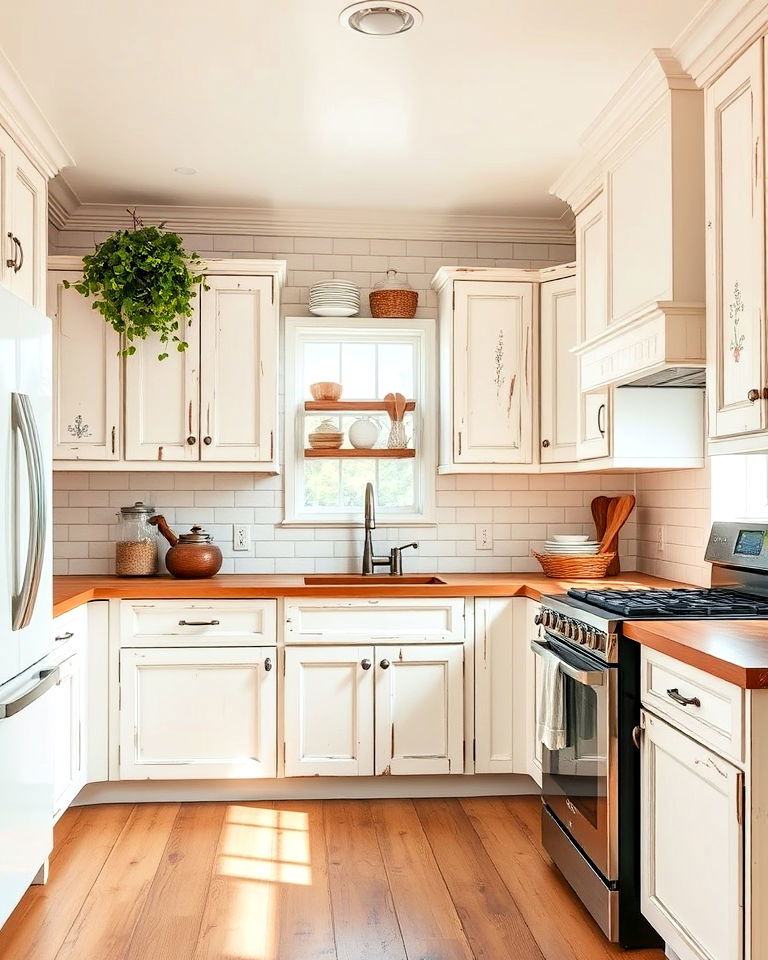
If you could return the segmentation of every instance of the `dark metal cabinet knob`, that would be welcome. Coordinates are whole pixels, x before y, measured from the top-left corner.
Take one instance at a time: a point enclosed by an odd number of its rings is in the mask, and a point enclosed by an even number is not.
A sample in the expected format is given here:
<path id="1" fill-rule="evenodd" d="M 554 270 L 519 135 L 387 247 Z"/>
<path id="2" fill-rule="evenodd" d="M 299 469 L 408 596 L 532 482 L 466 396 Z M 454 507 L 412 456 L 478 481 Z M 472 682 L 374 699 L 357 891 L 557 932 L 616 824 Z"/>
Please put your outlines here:
<path id="1" fill-rule="evenodd" d="M 550 446 L 550 441 L 545 439 L 545 440 L 542 441 L 542 447 L 547 448 Z"/>
<path id="2" fill-rule="evenodd" d="M 760 391 L 757 389 L 750 389 L 747 395 L 748 400 L 753 403 L 760 399 L 761 395 Z"/>
<path id="3" fill-rule="evenodd" d="M 191 435 L 189 436 L 188 436 L 186 441 L 188 445 L 194 445 L 196 442 L 196 437 Z"/>
<path id="4" fill-rule="evenodd" d="M 388 669 L 391 665 L 389 660 L 385 659 L 382 659 L 379 664 L 382 669 Z"/>
<path id="5" fill-rule="evenodd" d="M 205 436 L 203 439 L 203 443 L 207 446 L 211 445 L 212 441 L 212 437 L 210 436 Z"/>
<path id="6" fill-rule="evenodd" d="M 371 668 L 372 664 L 371 660 L 366 658 L 361 661 L 361 666 L 363 670 L 368 670 Z"/>
<path id="7" fill-rule="evenodd" d="M 273 666 L 272 661 L 270 657 L 266 657 L 264 663 L 264 667 L 266 672 L 270 672 L 271 671 Z"/>

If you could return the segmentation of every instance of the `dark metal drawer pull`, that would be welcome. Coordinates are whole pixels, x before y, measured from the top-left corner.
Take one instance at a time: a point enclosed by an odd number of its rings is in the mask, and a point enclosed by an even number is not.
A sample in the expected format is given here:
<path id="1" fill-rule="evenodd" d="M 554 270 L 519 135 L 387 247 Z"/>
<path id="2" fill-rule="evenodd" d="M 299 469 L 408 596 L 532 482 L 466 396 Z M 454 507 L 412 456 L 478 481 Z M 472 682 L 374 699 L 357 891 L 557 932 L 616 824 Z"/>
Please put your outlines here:
<path id="1" fill-rule="evenodd" d="M 700 699 L 696 697 L 688 698 L 680 694 L 679 690 L 676 688 L 667 689 L 667 695 L 675 702 L 683 706 L 693 706 L 699 708 L 701 707 Z"/>
<path id="2" fill-rule="evenodd" d="M 178 626 L 216 626 L 220 624 L 219 620 L 214 619 L 209 621 L 192 621 L 180 620 Z"/>
<path id="3" fill-rule="evenodd" d="M 55 642 L 62 642 L 68 640 L 74 636 L 74 634 L 72 631 L 68 631 L 63 634 L 55 636 L 54 639 Z"/>

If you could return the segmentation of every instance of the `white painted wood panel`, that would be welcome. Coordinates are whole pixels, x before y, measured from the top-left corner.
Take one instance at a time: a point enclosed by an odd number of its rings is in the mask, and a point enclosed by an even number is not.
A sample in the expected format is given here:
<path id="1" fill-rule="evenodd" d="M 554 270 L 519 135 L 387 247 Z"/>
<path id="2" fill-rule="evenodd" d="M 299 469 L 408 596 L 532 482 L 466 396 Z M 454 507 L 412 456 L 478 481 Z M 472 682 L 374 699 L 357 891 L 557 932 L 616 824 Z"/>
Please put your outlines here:
<path id="1" fill-rule="evenodd" d="M 136 354 L 125 359 L 125 460 L 196 461 L 200 459 L 201 440 L 199 428 L 199 378 L 200 374 L 199 309 L 196 303 L 191 325 L 185 325 L 180 333 L 189 345 L 183 353 L 176 350 L 173 344 L 162 345 L 156 336 L 135 342 Z M 168 357 L 160 362 L 157 355 L 168 351 Z"/>
<path id="2" fill-rule="evenodd" d="M 608 457 L 611 452 L 611 429 L 610 418 L 612 413 L 610 393 L 609 389 L 580 393 L 577 398 L 578 420 L 578 441 L 577 448 L 579 461 Z"/>
<path id="3" fill-rule="evenodd" d="M 464 707 L 463 648 L 457 645 L 375 646 L 375 771 L 377 775 L 398 774 L 458 774 L 464 772 L 463 751 L 463 711 Z"/>
<path id="4" fill-rule="evenodd" d="M 578 407 L 576 400 L 578 396 L 577 358 L 570 352 L 577 342 L 577 295 L 575 278 L 565 278 L 540 284 L 540 357 L 541 371 L 539 395 L 540 401 L 540 426 L 541 448 L 540 455 L 542 462 L 553 463 L 569 462 L 577 459 Z"/>
<path id="5" fill-rule="evenodd" d="M 601 193 L 576 216 L 577 306 L 579 343 L 590 340 L 604 332 L 608 324 L 607 281 L 606 263 L 607 251 L 605 208 L 605 196 Z"/>
<path id="6" fill-rule="evenodd" d="M 14 246 L 9 236 L 11 211 L 13 156 L 17 148 L 9 134 L 0 126 L 0 283 L 11 289 L 12 268 L 7 265 L 8 259 L 13 259 L 15 252 Z"/>
<path id="7" fill-rule="evenodd" d="M 16 259 L 19 269 L 11 269 L 9 276 L 11 289 L 22 299 L 42 312 L 46 310 L 47 220 L 47 183 L 45 178 L 17 147 L 13 155 L 13 163 L 10 175 L 10 189 L 11 195 L 9 229 L 17 239 L 16 250 L 10 255 Z"/>
<path id="8" fill-rule="evenodd" d="M 515 773 L 515 756 L 516 740 L 523 732 L 514 726 L 518 715 L 513 693 L 513 682 L 516 669 L 514 598 L 476 598 L 475 606 L 475 772 L 480 773 Z"/>
<path id="9" fill-rule="evenodd" d="M 743 800 L 742 774 L 734 766 L 661 720 L 643 711 L 641 810 L 641 911 L 681 960 L 741 960 L 743 947 L 743 829 L 741 812 Z"/>
<path id="10" fill-rule="evenodd" d="M 276 776 L 276 649 L 271 647 L 255 648 L 122 649 L 120 653 L 120 779 L 217 779 L 271 777 Z"/>
<path id="11" fill-rule="evenodd" d="M 459 463 L 532 463 L 534 364 L 533 283 L 481 281 L 456 281 L 454 285 L 453 410 L 456 435 L 454 441 L 454 460 Z"/>
<path id="12" fill-rule="evenodd" d="M 374 772 L 374 647 L 368 646 L 290 647 L 285 650 L 284 701 L 284 742 L 285 776 L 371 776 Z"/>
<path id="13" fill-rule="evenodd" d="M 85 670 L 84 655 L 78 644 L 78 649 L 59 665 L 60 676 L 51 698 L 53 714 L 54 754 L 54 822 L 62 815 L 84 784 L 86 777 L 84 751 L 86 732 L 84 728 L 85 716 Z"/>
<path id="14" fill-rule="evenodd" d="M 193 601 L 179 600 L 157 601 L 121 601 L 120 606 L 120 642 L 122 646 L 268 646 L 276 644 L 277 630 L 277 604 L 275 600 L 242 600 L 229 599 L 222 601 Z"/>
<path id="15" fill-rule="evenodd" d="M 748 400 L 749 390 L 762 391 L 768 385 L 764 323 L 765 297 L 765 264 L 764 105 L 763 40 L 757 41 L 706 91 L 707 279 L 709 434 L 713 439 L 763 430 L 766 426 L 766 399 Z"/>
<path id="16" fill-rule="evenodd" d="M 525 761 L 526 771 L 540 788 L 542 784 L 542 744 L 538 734 L 538 709 L 541 693 L 543 675 L 541 669 L 541 658 L 533 652 L 531 644 L 539 639 L 540 627 L 535 622 L 535 617 L 540 613 L 541 603 L 526 599 L 525 622 L 526 620 L 524 658 L 526 682 L 525 717 L 524 731 L 526 740 Z"/>
<path id="17" fill-rule="evenodd" d="M 54 363 L 53 414 L 54 418 L 53 459 L 70 460 L 117 460 L 120 455 L 120 389 L 121 367 L 119 355 L 120 338 L 99 312 L 91 309 L 91 302 L 71 288 L 65 290 L 64 281 L 75 282 L 80 280 L 80 273 L 52 271 L 48 274 L 47 310 L 53 322 Z"/>
<path id="18" fill-rule="evenodd" d="M 278 321 L 274 278 L 268 277 L 209 276 L 206 289 L 201 290 L 201 461 L 251 461 L 255 463 L 271 463 L 275 460 L 277 432 Z"/>
<path id="19" fill-rule="evenodd" d="M 427 641 L 463 643 L 465 634 L 464 600 L 456 598 L 410 598 L 332 599 L 309 598 L 285 600 L 285 644 L 384 642 L 410 643 Z"/>

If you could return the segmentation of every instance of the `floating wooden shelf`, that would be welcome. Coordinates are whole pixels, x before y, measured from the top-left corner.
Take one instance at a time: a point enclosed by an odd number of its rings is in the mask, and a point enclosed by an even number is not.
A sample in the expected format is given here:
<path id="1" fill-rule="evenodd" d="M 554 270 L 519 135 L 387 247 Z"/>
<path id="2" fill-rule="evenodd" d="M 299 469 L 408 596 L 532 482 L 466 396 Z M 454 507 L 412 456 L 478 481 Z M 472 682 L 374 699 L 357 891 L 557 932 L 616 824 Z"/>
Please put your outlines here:
<path id="1" fill-rule="evenodd" d="M 410 448 L 391 448 L 369 449 L 348 448 L 328 449 L 319 449 L 307 448 L 304 452 L 305 458 L 323 458 L 334 459 L 357 458 L 380 459 L 403 459 L 415 457 L 415 450 Z"/>
<path id="2" fill-rule="evenodd" d="M 305 401 L 304 407 L 305 411 L 326 412 L 340 412 L 377 411 L 384 412 L 386 408 L 384 402 L 377 400 L 371 401 L 367 400 L 327 401 L 313 401 Z M 415 400 L 406 401 L 406 411 L 413 411 L 416 406 Z"/>

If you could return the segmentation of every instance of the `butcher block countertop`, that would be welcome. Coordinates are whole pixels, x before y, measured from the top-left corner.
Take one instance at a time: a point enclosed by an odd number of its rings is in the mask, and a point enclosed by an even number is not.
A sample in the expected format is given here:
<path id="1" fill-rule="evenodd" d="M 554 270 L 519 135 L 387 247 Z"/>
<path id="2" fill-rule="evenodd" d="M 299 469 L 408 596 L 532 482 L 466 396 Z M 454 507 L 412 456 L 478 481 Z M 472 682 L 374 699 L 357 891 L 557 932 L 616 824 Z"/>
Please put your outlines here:
<path id="1" fill-rule="evenodd" d="M 107 576 L 58 576 L 54 578 L 54 617 L 91 600 L 100 599 L 264 599 L 283 597 L 466 597 L 523 596 L 538 601 L 542 595 L 563 593 L 573 586 L 589 586 L 593 588 L 679 587 L 685 584 L 634 572 L 607 579 L 573 582 L 549 579 L 538 573 L 504 574 L 438 574 L 442 583 L 414 584 L 383 576 L 372 577 L 363 584 L 350 584 L 348 575 L 323 577 L 325 584 L 307 584 L 302 575 L 219 575 L 211 579 L 185 581 L 164 577 L 130 579 Z M 638 642 L 746 689 L 768 688 L 768 621 L 744 620 L 699 620 L 695 621 L 628 621 L 623 625 L 625 634 Z"/>

